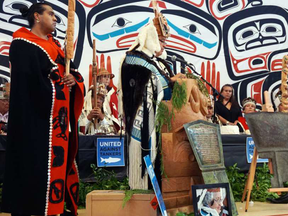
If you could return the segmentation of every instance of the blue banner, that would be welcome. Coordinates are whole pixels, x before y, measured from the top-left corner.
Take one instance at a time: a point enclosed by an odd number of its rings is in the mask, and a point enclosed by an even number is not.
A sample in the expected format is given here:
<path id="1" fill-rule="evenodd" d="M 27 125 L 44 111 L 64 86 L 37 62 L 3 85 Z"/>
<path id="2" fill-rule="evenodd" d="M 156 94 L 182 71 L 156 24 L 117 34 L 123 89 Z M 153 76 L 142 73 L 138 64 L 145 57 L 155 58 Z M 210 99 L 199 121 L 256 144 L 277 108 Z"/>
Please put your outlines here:
<path id="1" fill-rule="evenodd" d="M 161 191 L 160 190 L 158 182 L 156 177 L 155 174 L 151 160 L 149 155 L 148 155 L 144 157 L 144 159 L 149 176 L 154 190 L 155 196 L 156 194 L 157 199 L 162 215 L 163 216 L 168 216 L 165 205 L 162 195 Z"/>
<path id="2" fill-rule="evenodd" d="M 246 154 L 247 162 L 250 163 L 251 163 L 253 158 L 254 150 L 255 145 L 253 140 L 252 137 L 247 137 L 246 140 Z M 267 164 L 268 160 L 268 159 L 257 158 L 257 163 L 262 163 L 266 162 Z"/>
<path id="3" fill-rule="evenodd" d="M 97 166 L 100 167 L 112 167 L 125 166 L 124 153 L 124 138 L 121 139 L 116 137 L 117 138 L 110 137 L 112 138 L 106 137 L 108 138 L 98 138 L 97 141 Z"/>

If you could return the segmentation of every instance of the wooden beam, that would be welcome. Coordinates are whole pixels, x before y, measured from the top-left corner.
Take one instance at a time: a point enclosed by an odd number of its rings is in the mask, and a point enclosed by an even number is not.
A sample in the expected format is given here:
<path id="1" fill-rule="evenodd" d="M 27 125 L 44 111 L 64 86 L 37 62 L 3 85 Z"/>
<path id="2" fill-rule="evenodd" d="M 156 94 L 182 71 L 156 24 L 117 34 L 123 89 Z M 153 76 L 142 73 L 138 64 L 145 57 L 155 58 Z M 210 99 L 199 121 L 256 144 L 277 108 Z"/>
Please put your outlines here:
<path id="1" fill-rule="evenodd" d="M 267 192 L 277 192 L 275 193 L 280 192 L 288 192 L 288 188 L 271 188 L 267 190 L 269 191 Z"/>

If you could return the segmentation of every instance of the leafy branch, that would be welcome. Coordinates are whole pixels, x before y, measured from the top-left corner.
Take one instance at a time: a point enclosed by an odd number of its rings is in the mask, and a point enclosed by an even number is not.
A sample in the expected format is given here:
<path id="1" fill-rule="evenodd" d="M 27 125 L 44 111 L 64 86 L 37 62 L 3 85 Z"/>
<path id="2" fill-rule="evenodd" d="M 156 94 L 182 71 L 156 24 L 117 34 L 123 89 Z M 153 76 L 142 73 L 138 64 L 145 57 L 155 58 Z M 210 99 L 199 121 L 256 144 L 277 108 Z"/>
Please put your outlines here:
<path id="1" fill-rule="evenodd" d="M 126 190 L 125 192 L 125 196 L 123 200 L 122 207 L 123 208 L 124 208 L 127 202 L 131 199 L 134 194 L 151 194 L 152 192 L 152 190 L 147 190 L 135 189 L 133 190 Z"/>
<path id="2" fill-rule="evenodd" d="M 156 130 L 158 134 L 159 132 L 158 146 L 160 150 L 161 158 L 161 165 L 160 169 L 161 171 L 161 175 L 164 175 L 167 179 L 167 176 L 165 172 L 163 160 L 162 145 L 162 138 L 161 134 L 162 128 L 165 124 L 167 127 L 168 131 L 170 131 L 172 126 L 171 125 L 171 121 L 174 116 L 175 116 L 174 112 L 174 108 L 178 111 L 180 111 L 187 101 L 187 90 L 186 83 L 183 83 L 181 86 L 177 81 L 174 85 L 171 102 L 172 100 L 172 109 L 170 113 L 168 107 L 165 103 L 161 102 L 157 104 L 158 108 L 156 116 Z"/>
<path id="3" fill-rule="evenodd" d="M 192 74 L 186 74 L 187 78 L 194 79 L 198 82 L 197 83 L 199 89 L 202 93 L 203 94 L 207 97 L 209 96 L 208 90 L 207 89 L 205 85 L 202 80 L 198 77 Z"/>
<path id="4" fill-rule="evenodd" d="M 271 179 L 273 175 L 269 173 L 269 169 L 268 165 L 264 162 L 263 167 L 257 167 L 255 175 L 255 180 L 254 180 L 250 199 L 254 201 L 259 201 L 264 202 L 268 198 L 272 198 L 274 199 L 279 197 L 276 193 L 272 193 L 268 192 L 268 189 L 271 188 Z M 237 164 L 234 164 L 234 165 L 227 168 L 226 171 L 232 190 L 235 201 L 241 201 L 243 192 L 245 187 L 245 183 L 247 179 L 247 175 L 244 175 L 246 174 L 240 172 L 240 170 L 237 166 Z"/>

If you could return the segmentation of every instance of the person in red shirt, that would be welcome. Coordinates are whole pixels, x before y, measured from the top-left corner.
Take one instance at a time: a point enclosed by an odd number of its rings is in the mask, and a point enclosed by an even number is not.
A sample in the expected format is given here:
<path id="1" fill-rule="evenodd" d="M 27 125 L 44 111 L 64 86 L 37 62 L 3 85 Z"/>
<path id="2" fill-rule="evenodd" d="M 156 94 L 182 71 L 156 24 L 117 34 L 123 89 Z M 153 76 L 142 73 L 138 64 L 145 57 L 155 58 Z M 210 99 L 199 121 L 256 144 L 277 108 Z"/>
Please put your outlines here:
<path id="1" fill-rule="evenodd" d="M 240 132 L 244 132 L 250 134 L 249 128 L 246 121 L 245 116 L 245 114 L 256 112 L 256 102 L 254 98 L 248 97 L 249 98 L 245 98 L 242 102 L 243 110 L 244 117 L 242 117 L 242 116 L 238 118 L 239 125 L 238 125 L 240 129 Z"/>

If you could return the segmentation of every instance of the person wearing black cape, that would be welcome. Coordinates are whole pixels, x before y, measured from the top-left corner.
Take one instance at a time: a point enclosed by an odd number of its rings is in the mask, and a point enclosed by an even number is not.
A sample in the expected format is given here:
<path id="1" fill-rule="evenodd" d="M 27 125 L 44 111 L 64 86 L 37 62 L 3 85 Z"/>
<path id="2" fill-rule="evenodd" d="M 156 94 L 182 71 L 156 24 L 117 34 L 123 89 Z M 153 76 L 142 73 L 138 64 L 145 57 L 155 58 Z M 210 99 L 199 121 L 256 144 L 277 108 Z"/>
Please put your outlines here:
<path id="1" fill-rule="evenodd" d="M 72 63 L 69 75 L 65 75 L 64 53 L 58 41 L 52 37 L 51 33 L 56 29 L 56 19 L 53 9 L 47 3 L 33 3 L 30 8 L 24 8 L 20 9 L 22 16 L 27 17 L 31 31 L 23 27 L 13 33 L 13 40 L 10 47 L 9 58 L 11 65 L 11 84 L 9 118 L 6 159 L 2 199 L 2 211 L 16 215 L 54 215 L 64 213 L 64 201 L 71 215 L 77 216 L 77 207 L 79 187 L 79 179 L 75 159 L 78 147 L 77 121 L 82 109 L 84 90 L 83 78 Z"/>

